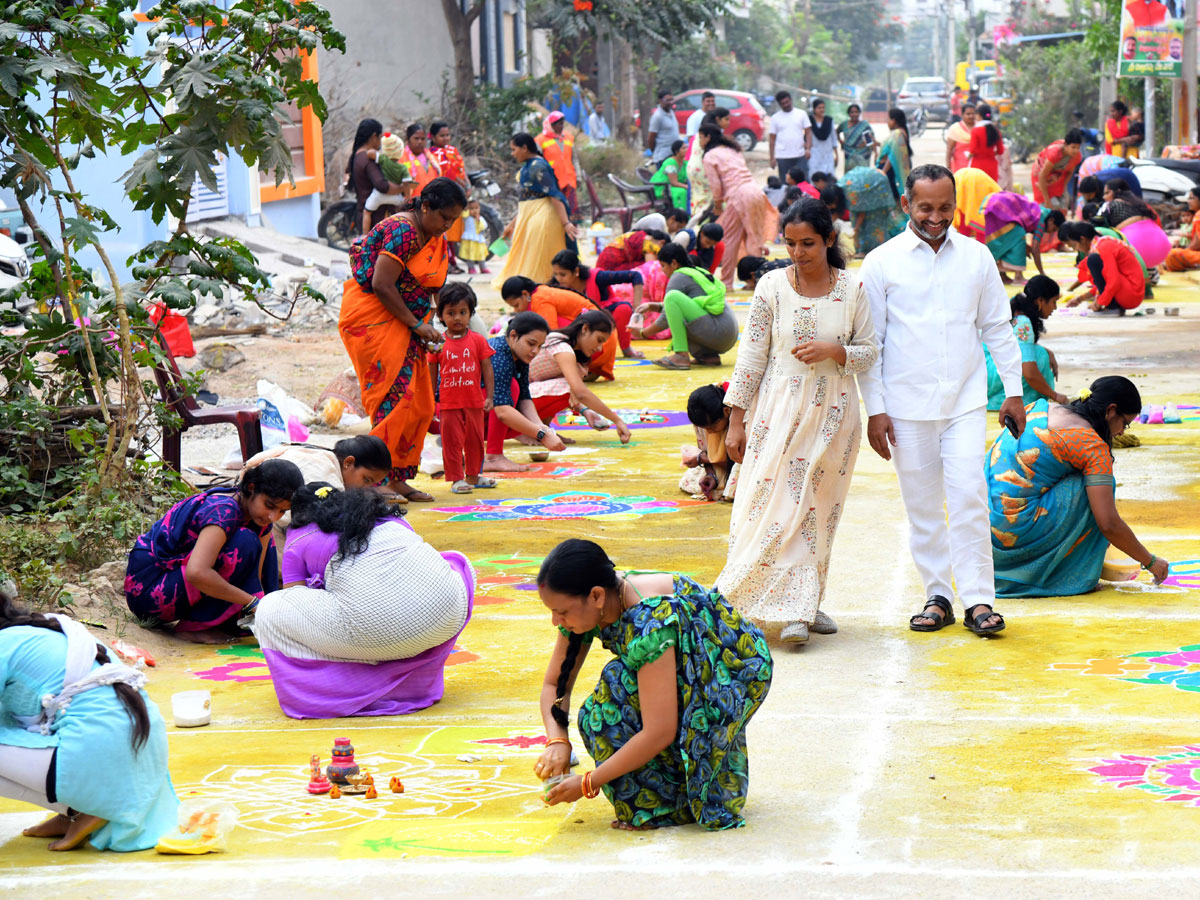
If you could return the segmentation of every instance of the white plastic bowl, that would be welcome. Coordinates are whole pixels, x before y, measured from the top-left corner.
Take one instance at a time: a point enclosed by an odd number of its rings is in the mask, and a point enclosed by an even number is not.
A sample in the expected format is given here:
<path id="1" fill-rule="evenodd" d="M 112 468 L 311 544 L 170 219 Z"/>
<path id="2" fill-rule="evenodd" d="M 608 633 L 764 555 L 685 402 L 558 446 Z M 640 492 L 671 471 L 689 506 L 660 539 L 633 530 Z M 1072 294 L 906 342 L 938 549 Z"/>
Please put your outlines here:
<path id="1" fill-rule="evenodd" d="M 196 690 L 173 694 L 171 699 L 172 711 L 175 725 L 182 728 L 203 726 L 211 723 L 211 693 L 206 690 Z"/>

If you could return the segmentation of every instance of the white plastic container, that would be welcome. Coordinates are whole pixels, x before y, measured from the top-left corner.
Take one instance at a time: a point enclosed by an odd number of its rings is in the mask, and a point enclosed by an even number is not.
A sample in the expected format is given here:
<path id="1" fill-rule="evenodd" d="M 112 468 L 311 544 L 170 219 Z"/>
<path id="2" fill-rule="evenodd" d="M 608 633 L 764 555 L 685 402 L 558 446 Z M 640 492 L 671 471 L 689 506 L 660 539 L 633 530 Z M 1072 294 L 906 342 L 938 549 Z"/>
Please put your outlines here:
<path id="1" fill-rule="evenodd" d="M 211 693 L 206 690 L 196 690 L 177 693 L 172 695 L 171 701 L 174 724 L 178 727 L 184 728 L 204 726 L 211 722 Z"/>

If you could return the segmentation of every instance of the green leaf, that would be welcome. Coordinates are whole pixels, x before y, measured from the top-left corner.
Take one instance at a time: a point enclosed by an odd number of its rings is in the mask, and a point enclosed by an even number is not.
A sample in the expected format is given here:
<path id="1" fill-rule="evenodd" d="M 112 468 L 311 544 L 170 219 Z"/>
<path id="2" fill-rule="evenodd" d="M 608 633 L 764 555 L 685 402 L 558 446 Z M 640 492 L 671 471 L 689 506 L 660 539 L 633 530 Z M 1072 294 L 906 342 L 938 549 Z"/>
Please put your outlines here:
<path id="1" fill-rule="evenodd" d="M 260 150 L 257 160 L 260 170 L 274 175 L 276 188 L 286 179 L 294 184 L 292 177 L 292 159 L 290 146 L 280 137 L 268 141 Z"/>
<path id="2" fill-rule="evenodd" d="M 131 192 L 150 186 L 161 184 L 162 180 L 158 148 L 151 148 L 136 159 L 130 169 L 121 176 L 124 181 L 125 191 Z"/>
<path id="3" fill-rule="evenodd" d="M 216 72 L 219 63 L 200 54 L 196 54 L 184 65 L 167 76 L 164 81 L 173 88 L 177 99 L 182 104 L 190 95 L 202 99 L 208 97 L 214 86 L 220 83 L 220 79 Z"/>
<path id="4" fill-rule="evenodd" d="M 89 222 L 80 218 L 69 218 L 65 220 L 67 226 L 63 233 L 64 238 L 73 240 L 77 247 L 87 244 L 100 244 L 100 232 Z"/>
<path id="5" fill-rule="evenodd" d="M 217 164 L 217 142 L 214 134 L 197 131 L 190 127 L 185 127 L 161 141 L 161 149 L 167 158 L 168 166 L 175 176 L 173 180 L 179 188 L 189 191 L 196 177 L 211 191 L 215 192 L 220 189 L 213 170 Z"/>
<path id="6" fill-rule="evenodd" d="M 9 96 L 20 97 L 24 92 L 20 83 L 28 78 L 26 67 L 16 57 L 2 57 L 0 61 L 0 86 Z"/>
<path id="7" fill-rule="evenodd" d="M 150 293 L 151 297 L 163 301 L 170 309 L 189 309 L 195 305 L 194 296 L 183 281 L 179 279 L 170 279 L 157 283 Z"/>

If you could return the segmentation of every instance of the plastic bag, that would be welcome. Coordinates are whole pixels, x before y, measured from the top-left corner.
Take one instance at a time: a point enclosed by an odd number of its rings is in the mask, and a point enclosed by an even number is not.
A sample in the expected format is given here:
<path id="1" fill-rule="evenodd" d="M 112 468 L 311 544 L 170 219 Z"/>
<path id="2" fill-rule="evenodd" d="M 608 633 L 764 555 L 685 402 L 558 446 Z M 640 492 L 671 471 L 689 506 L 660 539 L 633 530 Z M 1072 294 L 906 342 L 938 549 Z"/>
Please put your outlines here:
<path id="1" fill-rule="evenodd" d="M 237 824 L 238 812 L 234 806 L 224 801 L 195 799 L 183 801 L 180 805 L 177 828 L 162 837 L 155 848 L 158 853 L 167 854 L 196 855 L 225 851 L 229 834 Z"/>
<path id="2" fill-rule="evenodd" d="M 290 395 L 280 386 L 261 378 L 257 383 L 258 404 L 264 449 L 270 449 L 286 441 L 302 443 L 308 440 L 309 434 L 306 425 L 316 420 L 317 414 L 313 409 Z"/>

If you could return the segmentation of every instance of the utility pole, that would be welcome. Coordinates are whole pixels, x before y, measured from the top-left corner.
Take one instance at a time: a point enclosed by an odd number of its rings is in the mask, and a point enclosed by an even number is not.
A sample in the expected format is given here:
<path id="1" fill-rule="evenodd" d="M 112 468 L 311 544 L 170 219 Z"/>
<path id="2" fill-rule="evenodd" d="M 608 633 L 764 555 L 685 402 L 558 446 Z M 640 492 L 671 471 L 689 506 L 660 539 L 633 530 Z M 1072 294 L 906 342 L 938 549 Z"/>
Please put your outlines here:
<path id="1" fill-rule="evenodd" d="M 1156 79 L 1152 77 L 1145 77 L 1144 82 L 1144 102 L 1143 107 L 1145 136 L 1145 140 L 1139 152 L 1141 157 L 1151 157 L 1155 155 L 1156 99 Z"/>
<path id="2" fill-rule="evenodd" d="M 967 16 L 968 56 L 969 69 L 972 73 L 971 77 L 974 78 L 974 72 L 976 61 L 976 37 L 974 15 L 974 0 L 966 0 Z"/>
<path id="3" fill-rule="evenodd" d="M 1189 145 L 1196 142 L 1197 128 L 1197 55 L 1196 0 L 1189 0 L 1185 5 L 1183 41 L 1182 77 L 1173 80 L 1172 96 L 1173 116 L 1172 143 L 1179 145 Z"/>
<path id="4" fill-rule="evenodd" d="M 948 0 L 946 7 L 948 34 L 947 52 L 949 75 L 948 79 L 952 85 L 955 83 L 957 74 L 957 56 L 954 9 L 952 0 Z"/>
<path id="5" fill-rule="evenodd" d="M 933 71 L 935 75 L 939 74 L 944 71 L 941 63 L 942 49 L 940 22 L 936 8 L 931 19 L 932 31 Z"/>

